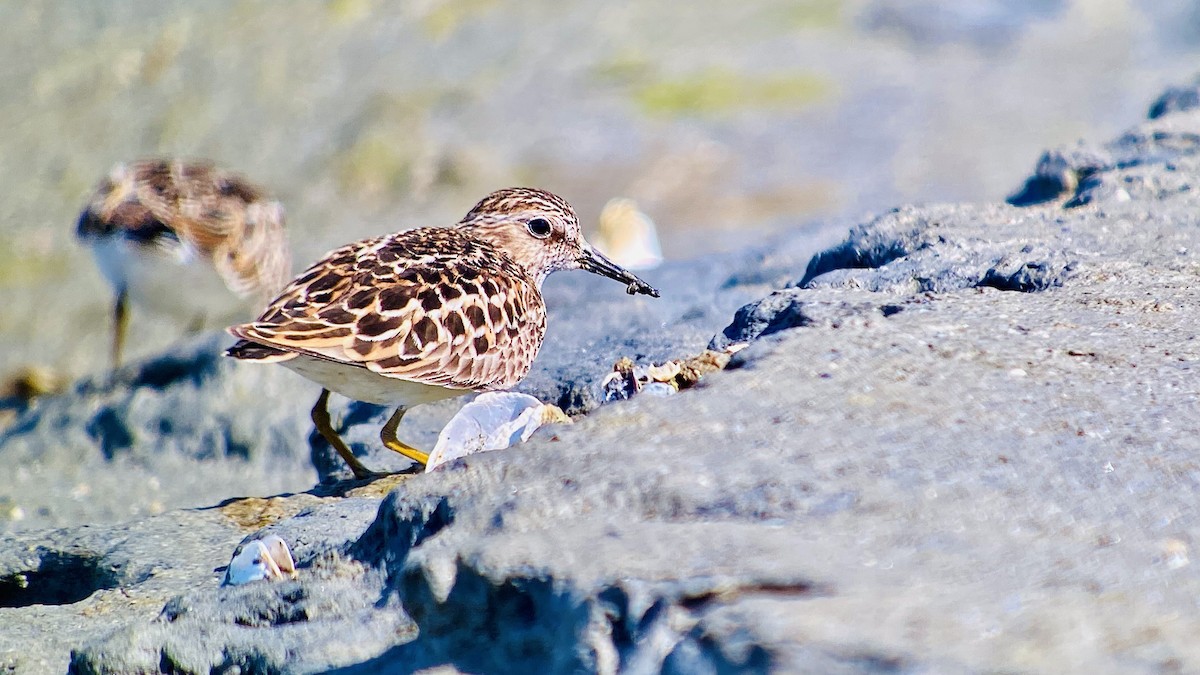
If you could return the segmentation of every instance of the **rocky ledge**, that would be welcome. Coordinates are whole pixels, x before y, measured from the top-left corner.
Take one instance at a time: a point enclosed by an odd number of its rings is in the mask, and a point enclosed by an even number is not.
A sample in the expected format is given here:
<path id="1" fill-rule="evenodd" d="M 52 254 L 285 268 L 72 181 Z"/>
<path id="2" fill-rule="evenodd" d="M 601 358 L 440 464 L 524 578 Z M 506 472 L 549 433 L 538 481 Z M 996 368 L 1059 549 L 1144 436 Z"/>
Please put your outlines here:
<path id="1" fill-rule="evenodd" d="M 1108 144 L 1052 150 L 1009 204 L 906 206 L 854 227 L 842 242 L 817 252 L 810 232 L 739 254 L 671 266 L 650 276 L 664 291 L 662 301 L 631 300 L 598 280 L 571 277 L 547 288 L 553 311 L 548 347 L 523 389 L 578 415 L 575 425 L 544 430 L 521 447 L 456 460 L 428 474 L 357 484 L 341 480 L 324 447 L 304 444 L 307 391 L 271 372 L 198 363 L 152 385 L 132 375 L 78 385 L 71 393 L 20 412 L 5 432 L 0 457 L 39 467 L 48 486 L 59 467 L 83 462 L 98 483 L 157 478 L 166 493 L 175 479 L 164 467 L 189 467 L 193 501 L 231 489 L 226 476 L 296 472 L 310 485 L 313 462 L 324 480 L 317 488 L 264 498 L 233 497 L 208 508 L 177 508 L 132 522 L 10 532 L 0 543 L 0 667 L 81 672 L 487 672 L 1187 672 L 1200 670 L 1200 574 L 1189 558 L 1200 536 L 1200 409 L 1192 365 L 1200 356 L 1194 312 L 1200 267 L 1200 112 L 1189 97 L 1173 95 L 1156 115 Z M 745 343 L 728 366 L 682 394 L 599 405 L 599 380 L 619 355 L 645 363 Z M 223 588 L 220 570 L 239 541 L 271 532 L 290 543 L 299 578 Z M 375 408 L 343 408 L 342 426 L 364 452 L 380 420 Z M 410 426 L 417 436 L 435 434 L 440 408 Z M 196 354 L 215 354 L 216 344 L 198 343 Z M 240 390 L 281 393 L 235 398 Z"/>

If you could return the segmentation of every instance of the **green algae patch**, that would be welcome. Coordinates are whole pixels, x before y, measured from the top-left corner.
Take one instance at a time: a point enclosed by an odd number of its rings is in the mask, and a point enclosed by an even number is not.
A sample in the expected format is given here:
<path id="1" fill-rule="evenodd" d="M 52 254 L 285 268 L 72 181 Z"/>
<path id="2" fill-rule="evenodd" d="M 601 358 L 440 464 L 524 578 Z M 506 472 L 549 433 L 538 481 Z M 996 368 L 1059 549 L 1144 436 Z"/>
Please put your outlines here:
<path id="1" fill-rule="evenodd" d="M 490 10 L 499 4 L 494 0 L 449 0 L 439 4 L 423 18 L 422 25 L 426 34 L 435 40 L 445 39 L 452 34 L 465 22 Z"/>
<path id="2" fill-rule="evenodd" d="M 366 102 L 350 124 L 339 150 L 332 158 L 334 171 L 341 193 L 363 199 L 377 199 L 408 187 L 412 176 L 413 167 L 425 146 L 424 135 L 426 109 L 431 105 L 431 97 L 416 91 L 405 95 L 380 91 Z M 406 143 L 396 143 L 395 138 L 406 138 Z"/>
<path id="3" fill-rule="evenodd" d="M 348 194 L 356 194 L 362 197 L 377 197 L 403 188 L 408 181 L 412 159 L 396 150 L 395 143 L 382 136 L 370 135 L 356 141 L 352 147 L 338 158 L 337 174 L 341 190 Z"/>
<path id="4" fill-rule="evenodd" d="M 631 49 L 625 49 L 607 59 L 601 61 L 592 68 L 592 73 L 599 81 L 607 83 L 628 85 L 634 83 L 645 82 L 653 78 L 653 69 L 651 60 L 640 51 Z"/>
<path id="5" fill-rule="evenodd" d="M 350 25 L 370 17 L 371 13 L 376 10 L 376 3 L 369 0 L 329 0 L 326 6 L 330 18 L 338 25 Z"/>
<path id="6" fill-rule="evenodd" d="M 784 13 L 785 24 L 799 28 L 812 29 L 829 29 L 836 28 L 842 25 L 843 2 L 839 0 L 809 0 L 789 4 Z"/>
<path id="7" fill-rule="evenodd" d="M 689 77 L 646 84 L 634 92 L 634 100 L 645 114 L 653 116 L 720 115 L 739 111 L 798 107 L 818 102 L 831 96 L 834 88 L 828 79 L 812 73 L 802 72 L 755 77 L 720 68 L 713 68 Z"/>
<path id="8" fill-rule="evenodd" d="M 31 250 L 27 247 L 21 246 L 19 242 L 9 239 L 0 244 L 0 286 L 5 288 L 26 286 L 53 281 L 65 281 L 69 276 L 70 269 L 67 255 L 60 252 Z"/>

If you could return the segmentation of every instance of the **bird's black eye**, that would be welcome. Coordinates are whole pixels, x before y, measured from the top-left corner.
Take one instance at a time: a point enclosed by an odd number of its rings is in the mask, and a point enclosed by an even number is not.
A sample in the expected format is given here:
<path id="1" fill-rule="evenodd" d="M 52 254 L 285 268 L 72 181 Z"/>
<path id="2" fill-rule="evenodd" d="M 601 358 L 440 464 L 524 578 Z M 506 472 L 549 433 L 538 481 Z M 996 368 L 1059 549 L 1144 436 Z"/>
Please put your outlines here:
<path id="1" fill-rule="evenodd" d="M 537 238 L 544 238 L 550 235 L 552 228 L 550 222 L 543 218 L 535 218 L 528 221 L 527 226 L 530 233 Z"/>

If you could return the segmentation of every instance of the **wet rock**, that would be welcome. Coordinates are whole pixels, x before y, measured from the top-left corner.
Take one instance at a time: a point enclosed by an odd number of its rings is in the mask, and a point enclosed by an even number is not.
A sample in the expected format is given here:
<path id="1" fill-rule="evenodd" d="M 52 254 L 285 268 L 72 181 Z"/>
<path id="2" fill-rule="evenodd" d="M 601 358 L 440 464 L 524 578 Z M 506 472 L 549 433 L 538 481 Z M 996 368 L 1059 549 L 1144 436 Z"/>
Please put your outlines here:
<path id="1" fill-rule="evenodd" d="M 6 523 L 10 527 L 28 528 L 76 522 L 109 522 L 159 512 L 169 507 L 199 506 L 235 496 L 302 490 L 312 485 L 314 475 L 304 439 L 310 425 L 304 418 L 318 390 L 282 369 L 244 368 L 220 356 L 226 338 L 212 334 L 183 343 L 161 356 L 131 364 L 115 372 L 82 380 L 60 395 L 40 397 L 22 409 L 0 435 L 0 461 L 12 471 L 0 493 L 22 509 L 24 518 Z"/>
<path id="2" fill-rule="evenodd" d="M 750 301 L 776 295 L 741 314 L 749 346 L 690 390 L 668 398 L 642 396 L 593 409 L 574 424 L 507 450 L 467 456 L 430 473 L 341 492 L 290 496 L 303 510 L 253 503 L 172 512 L 126 525 L 8 535 L 0 545 L 0 579 L 31 578 L 52 550 L 71 557 L 97 588 L 72 604 L 0 607 L 0 655 L 60 670 L 82 672 L 254 670 L 371 672 L 446 667 L 468 672 L 1008 672 L 1192 671 L 1200 669 L 1194 599 L 1200 591 L 1200 569 L 1190 563 L 1200 415 L 1195 398 L 1195 305 L 1200 198 L 1193 190 L 1098 190 L 1078 206 L 948 205 L 900 209 L 866 224 L 815 259 L 799 285 L 764 290 L 728 309 L 701 343 Z M 630 356 L 635 368 L 680 357 L 652 353 L 666 346 L 693 345 L 714 316 L 691 308 L 726 288 L 724 280 L 753 276 L 704 262 L 661 271 L 680 280 L 678 305 L 583 304 L 595 318 L 559 303 L 561 339 L 530 387 L 570 373 L 595 391 L 613 354 Z M 1189 115 L 1182 112 L 1134 128 L 1122 165 L 1099 170 L 1096 184 L 1166 185 L 1200 173 L 1200 157 L 1176 151 L 1168 161 L 1148 140 Z M 293 544 L 298 579 L 220 588 L 221 566 L 237 541 L 271 532 Z M 559 286 L 551 297 L 604 296 L 596 288 Z"/>
<path id="3" fill-rule="evenodd" d="M 1063 284 L 1070 272 L 1072 257 L 1060 244 L 1044 237 L 1050 229 L 1040 216 L 1028 217 L 1018 209 L 992 205 L 937 205 L 926 207 L 907 207 L 895 210 L 851 231 L 845 242 L 815 256 L 797 285 L 804 288 L 843 288 L 902 294 L 947 292 L 966 288 L 988 286 L 1009 290 L 1036 291 Z"/>
<path id="4" fill-rule="evenodd" d="M 169 664 L 179 672 L 200 672 L 237 666 L 252 670 L 271 664 L 280 669 L 293 657 L 328 668 L 367 659 L 413 626 L 401 611 L 393 622 L 382 616 L 364 620 L 375 609 L 382 578 L 341 556 L 374 518 L 380 497 L 320 497 L 306 494 L 273 498 L 275 515 L 257 522 L 268 525 L 247 535 L 243 505 L 234 501 L 217 508 L 177 511 L 128 523 L 11 534 L 0 538 L 0 594 L 8 601 L 0 604 L 0 662 L 20 672 L 61 672 L 69 666 L 72 672 L 155 672 Z M 268 540 L 274 535 L 291 543 L 300 580 L 241 586 L 220 586 L 229 552 L 240 542 Z M 23 576 L 22 589 L 16 593 L 8 582 Z M 67 616 L 74 617 L 68 630 L 61 622 Z"/>
<path id="5" fill-rule="evenodd" d="M 1173 193 L 1192 190 L 1191 176 L 1177 172 L 1177 162 L 1195 157 L 1200 150 L 1200 134 L 1196 133 L 1200 111 L 1181 104 L 1176 114 L 1151 117 L 1151 121 L 1131 129 L 1114 140 L 1101 146 L 1080 145 L 1047 151 L 1038 162 L 1035 171 L 1022 188 L 1007 199 L 1010 205 L 1026 207 L 1058 201 L 1067 207 L 1078 207 L 1097 201 L 1121 203 L 1136 199 L 1161 199 Z"/>
<path id="6" fill-rule="evenodd" d="M 1173 113 L 1191 110 L 1200 107 L 1200 78 L 1189 85 L 1168 88 L 1162 95 L 1151 104 L 1147 117 L 1152 120 Z"/>
<path id="7" fill-rule="evenodd" d="M 895 305 L 891 303 L 884 305 L 885 299 L 849 290 L 837 293 L 795 288 L 789 288 L 775 292 L 759 301 L 749 304 L 738 310 L 730 324 L 710 342 L 709 349 L 728 350 L 796 328 L 817 325 L 836 327 L 853 322 L 865 322 L 886 317 Z"/>

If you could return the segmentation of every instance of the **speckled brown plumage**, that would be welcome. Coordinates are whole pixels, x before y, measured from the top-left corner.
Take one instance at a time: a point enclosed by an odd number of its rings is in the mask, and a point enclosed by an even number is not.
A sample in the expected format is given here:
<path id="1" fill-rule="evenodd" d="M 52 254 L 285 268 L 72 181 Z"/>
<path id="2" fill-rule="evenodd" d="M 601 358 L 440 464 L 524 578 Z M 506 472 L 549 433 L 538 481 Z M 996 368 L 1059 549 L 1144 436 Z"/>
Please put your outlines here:
<path id="1" fill-rule="evenodd" d="M 467 391 L 511 388 L 527 374 L 545 334 L 545 309 L 535 280 L 508 256 L 490 243 L 457 229 L 421 228 L 358 242 L 336 249 L 290 284 L 256 322 L 235 327 L 230 331 L 242 339 L 277 349 L 259 353 L 257 360 L 281 361 L 301 354 L 365 367 L 381 375 Z"/>
<path id="2" fill-rule="evenodd" d="M 356 399 L 400 406 L 381 434 L 384 445 L 423 464 L 428 455 L 396 440 L 394 432 L 406 407 L 469 392 L 512 388 L 528 373 L 546 334 L 546 310 L 540 291 L 543 280 L 553 271 L 582 268 L 626 283 L 628 292 L 658 296 L 658 291 L 598 253 L 583 239 L 575 213 L 563 199 L 546 191 L 513 187 L 485 196 L 454 228 L 421 228 L 352 243 L 331 251 L 285 288 L 255 322 L 230 327 L 230 332 L 241 340 L 226 353 L 241 360 L 281 363 L 325 387 L 312 413 L 315 426 L 361 478 L 370 474 L 331 428 L 326 404 L 330 390 Z"/>
<path id="3" fill-rule="evenodd" d="M 246 180 L 207 163 L 165 159 L 153 159 L 116 165 L 97 187 L 77 220 L 76 233 L 80 241 L 92 249 L 98 266 L 114 289 L 112 359 L 114 367 L 120 364 L 130 303 L 184 320 L 195 329 L 213 320 L 227 321 L 248 315 L 280 289 L 290 275 L 290 258 L 282 206 Z"/>
<path id="4" fill-rule="evenodd" d="M 207 163 L 165 159 L 152 159 L 116 165 L 96 189 L 77 221 L 77 235 L 84 243 L 94 245 L 104 240 L 119 239 L 146 256 L 174 256 L 210 264 L 233 293 L 240 297 L 261 296 L 263 300 L 279 290 L 290 276 L 290 261 L 282 206 L 245 179 Z"/>

